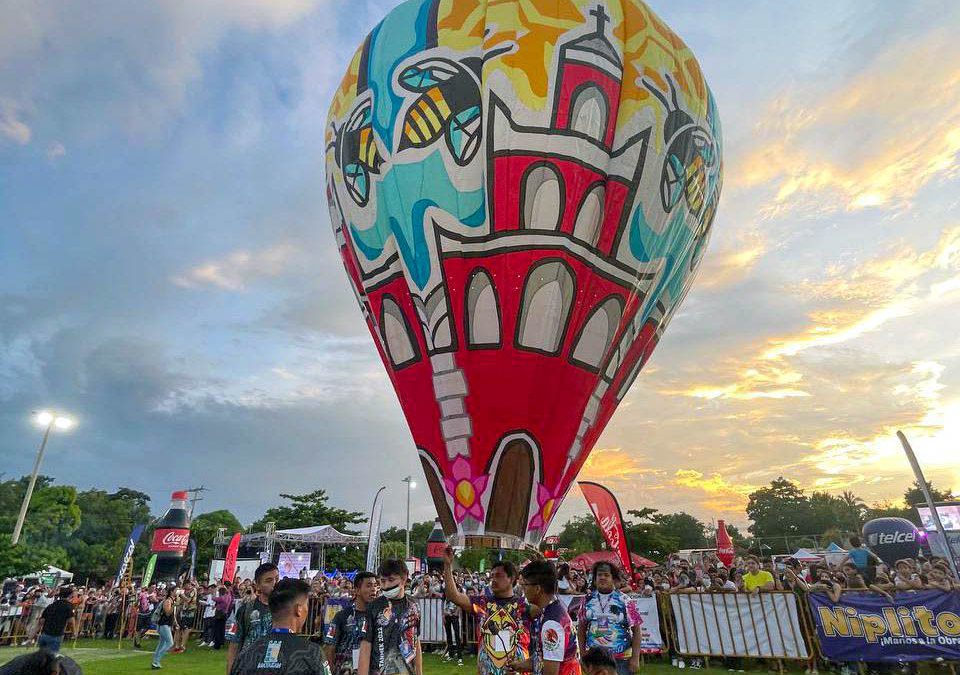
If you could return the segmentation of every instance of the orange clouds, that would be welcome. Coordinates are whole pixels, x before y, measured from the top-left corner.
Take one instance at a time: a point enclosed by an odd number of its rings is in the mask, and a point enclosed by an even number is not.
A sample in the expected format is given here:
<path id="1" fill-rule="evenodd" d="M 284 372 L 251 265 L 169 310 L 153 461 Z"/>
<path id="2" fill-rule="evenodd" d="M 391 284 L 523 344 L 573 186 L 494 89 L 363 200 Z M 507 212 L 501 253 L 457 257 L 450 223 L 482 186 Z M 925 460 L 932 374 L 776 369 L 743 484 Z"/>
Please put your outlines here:
<path id="1" fill-rule="evenodd" d="M 646 474 L 656 473 L 656 470 L 644 468 L 637 458 L 619 448 L 598 449 L 593 450 L 581 470 L 579 479 L 598 481 L 623 480 Z"/>
<path id="2" fill-rule="evenodd" d="M 918 37 L 912 36 L 893 43 L 857 76 L 828 90 L 811 88 L 781 95 L 772 100 L 756 128 L 757 143 L 730 170 L 728 184 L 741 188 L 768 186 L 774 191 L 767 215 L 799 208 L 822 213 L 882 206 L 903 207 L 930 181 L 960 176 L 960 65 L 960 45 L 946 28 Z"/>

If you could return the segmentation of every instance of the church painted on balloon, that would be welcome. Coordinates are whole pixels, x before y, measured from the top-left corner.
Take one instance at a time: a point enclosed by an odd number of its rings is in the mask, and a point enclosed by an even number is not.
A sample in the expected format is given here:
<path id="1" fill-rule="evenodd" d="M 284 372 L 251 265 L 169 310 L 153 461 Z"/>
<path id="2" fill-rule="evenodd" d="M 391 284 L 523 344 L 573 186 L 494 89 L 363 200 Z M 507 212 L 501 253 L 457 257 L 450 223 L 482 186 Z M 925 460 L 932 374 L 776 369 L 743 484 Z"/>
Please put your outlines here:
<path id="1" fill-rule="evenodd" d="M 348 215 L 360 205 L 356 192 L 376 185 L 376 174 L 360 176 L 351 189 L 349 171 L 343 171 L 343 183 L 327 176 L 334 231 L 353 287 L 404 410 L 444 531 L 452 539 L 495 546 L 535 545 L 543 537 L 558 506 L 606 424 L 652 352 L 683 292 L 668 283 L 678 274 L 686 280 L 699 258 L 718 196 L 695 166 L 665 167 L 663 152 L 685 128 L 658 132 L 656 120 L 618 135 L 617 122 L 624 71 L 624 52 L 610 41 L 611 18 L 601 4 L 583 7 L 584 24 L 556 44 L 551 100 L 539 124 L 514 119 L 512 104 L 491 87 L 486 93 L 482 119 L 452 114 L 445 148 L 456 160 L 475 152 L 483 184 L 482 223 L 468 228 L 450 226 L 438 210 L 424 210 L 424 244 L 438 264 L 440 284 L 418 288 L 415 265 L 402 246 L 377 251 Z M 643 238 L 636 233 L 646 217 L 638 201 L 643 189 L 666 201 L 660 232 L 682 251 L 670 261 L 642 258 Z M 428 136 L 430 111 L 439 117 L 443 106 L 416 102 L 408 110 L 400 147 L 413 147 Z M 678 97 L 668 76 L 668 87 L 654 98 L 666 121 Z M 681 158 L 702 161 L 696 153 L 687 152 Z M 680 208 L 688 212 L 678 228 Z M 695 209 L 693 229 L 686 219 Z M 373 52 L 368 38 L 366 60 Z"/>

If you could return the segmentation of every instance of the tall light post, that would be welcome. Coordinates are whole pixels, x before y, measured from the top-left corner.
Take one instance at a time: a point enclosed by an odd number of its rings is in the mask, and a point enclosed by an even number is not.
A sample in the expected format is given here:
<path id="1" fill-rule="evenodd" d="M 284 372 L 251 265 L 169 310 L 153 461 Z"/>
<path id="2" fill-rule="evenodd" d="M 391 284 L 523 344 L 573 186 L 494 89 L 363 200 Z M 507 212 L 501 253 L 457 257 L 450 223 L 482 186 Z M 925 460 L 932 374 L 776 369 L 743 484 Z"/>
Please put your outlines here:
<path id="1" fill-rule="evenodd" d="M 22 503 L 11 541 L 14 546 L 18 544 L 25 518 L 32 496 L 45 449 L 51 430 L 55 427 L 60 430 L 66 431 L 75 424 L 70 418 L 50 411 L 42 411 L 36 414 L 35 420 L 39 425 L 46 427 L 43 436 L 35 461 L 32 474 Z"/>
<path id="2" fill-rule="evenodd" d="M 416 488 L 416 482 L 412 480 L 412 476 L 408 475 L 401 480 L 407 484 L 406 516 L 406 559 L 410 559 L 410 494 L 411 490 Z"/>

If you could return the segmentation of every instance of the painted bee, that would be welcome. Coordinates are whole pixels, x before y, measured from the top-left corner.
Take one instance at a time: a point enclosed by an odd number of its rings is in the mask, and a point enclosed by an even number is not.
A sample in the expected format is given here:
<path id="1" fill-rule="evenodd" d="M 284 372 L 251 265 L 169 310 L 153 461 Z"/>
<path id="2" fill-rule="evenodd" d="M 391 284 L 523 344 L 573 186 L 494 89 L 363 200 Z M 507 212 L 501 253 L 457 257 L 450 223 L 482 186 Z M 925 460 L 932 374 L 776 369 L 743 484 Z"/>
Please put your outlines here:
<path id="1" fill-rule="evenodd" d="M 403 69 L 398 78 L 400 86 L 407 90 L 421 95 L 409 106 L 403 121 L 403 126 L 399 149 L 426 147 L 443 136 L 448 149 L 458 165 L 465 166 L 473 159 L 481 145 L 481 102 L 479 86 L 468 68 L 456 62 L 439 58 L 429 58 Z"/>
<path id="2" fill-rule="evenodd" d="M 691 213 L 699 217 L 704 209 L 707 187 L 707 176 L 718 160 L 715 144 L 707 130 L 695 123 L 691 116 L 679 108 L 675 83 L 668 75 L 664 75 L 671 92 L 670 100 L 644 77 L 643 84 L 664 106 L 667 111 L 663 134 L 666 150 L 660 185 L 661 203 L 665 212 L 670 213 L 684 196 Z"/>
<path id="3" fill-rule="evenodd" d="M 343 174 L 348 193 L 356 204 L 360 206 L 366 205 L 370 192 L 370 174 L 379 174 L 380 168 L 384 161 L 375 139 L 371 123 L 372 103 L 368 100 L 355 110 L 339 130 L 335 130 L 336 137 L 334 144 L 335 160 Z"/>

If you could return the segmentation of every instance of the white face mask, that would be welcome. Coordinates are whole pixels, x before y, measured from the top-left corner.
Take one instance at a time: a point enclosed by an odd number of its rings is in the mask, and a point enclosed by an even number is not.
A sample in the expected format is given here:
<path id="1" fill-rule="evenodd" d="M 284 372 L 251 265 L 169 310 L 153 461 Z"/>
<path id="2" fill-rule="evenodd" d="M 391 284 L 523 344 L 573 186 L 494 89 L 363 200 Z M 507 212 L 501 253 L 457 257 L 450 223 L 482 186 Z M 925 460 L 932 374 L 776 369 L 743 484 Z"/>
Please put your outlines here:
<path id="1" fill-rule="evenodd" d="M 402 587 L 399 583 L 397 586 L 392 587 L 388 589 L 381 589 L 381 595 L 386 598 L 391 600 L 400 597 L 402 591 Z"/>

